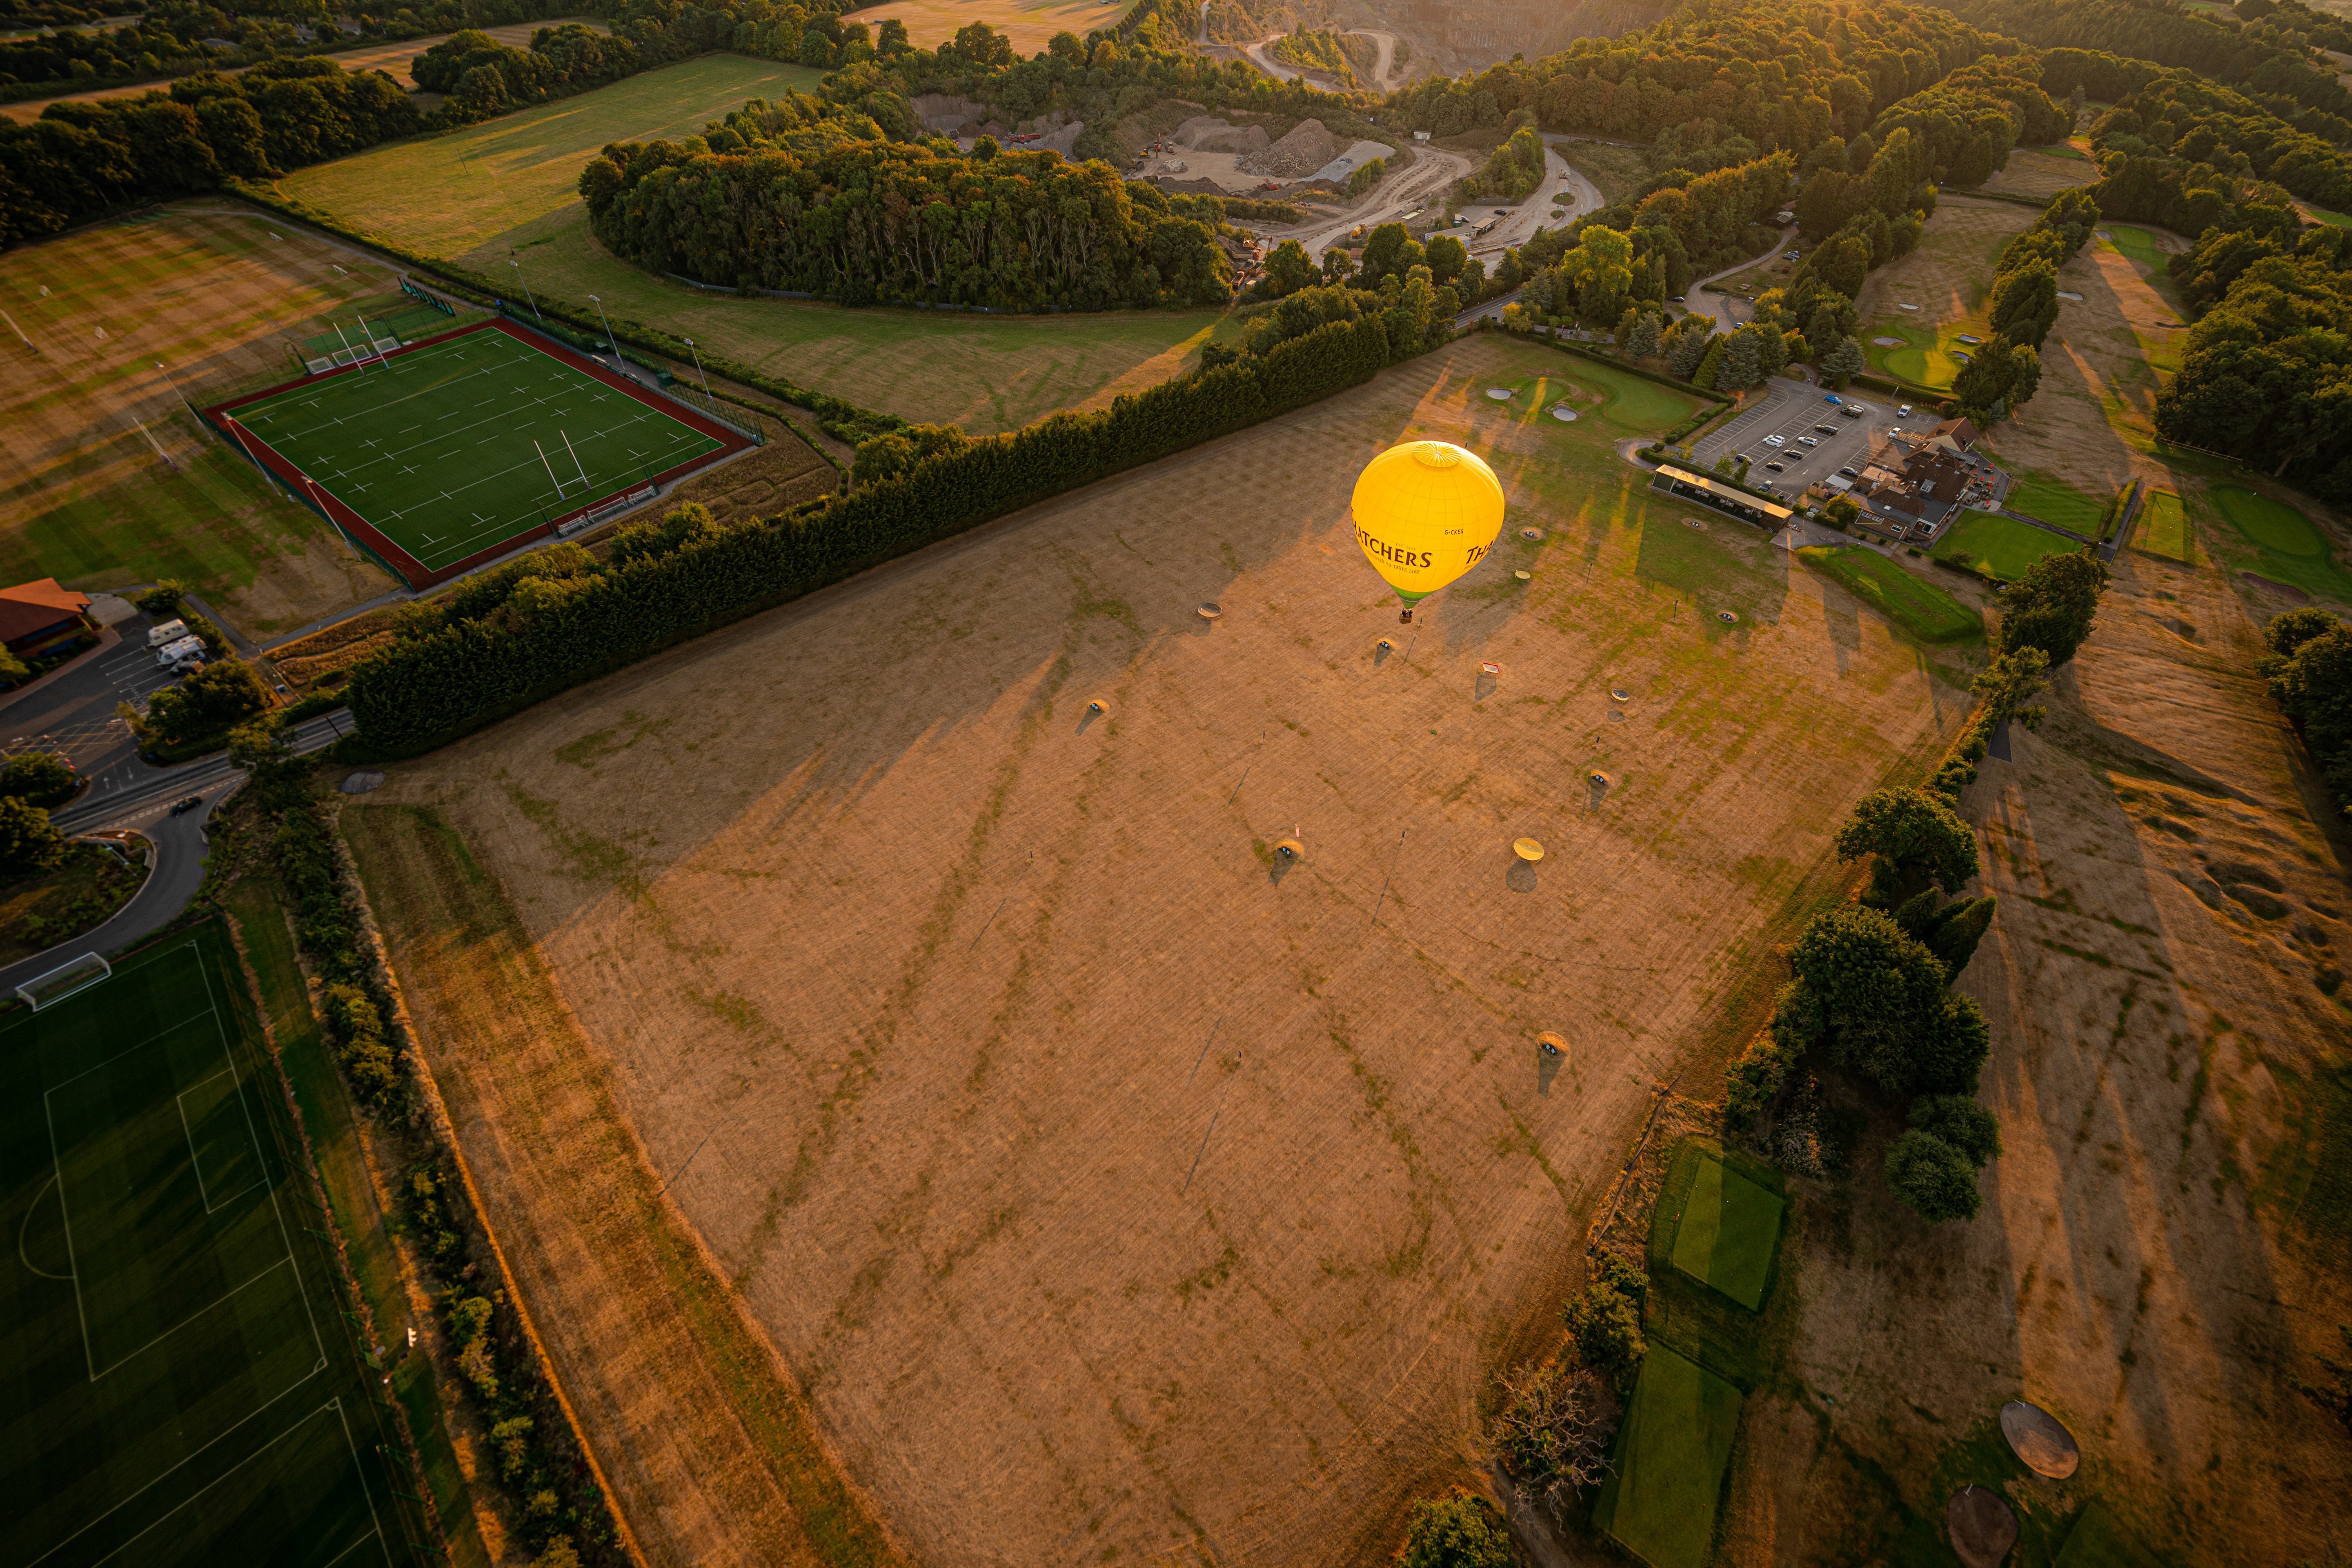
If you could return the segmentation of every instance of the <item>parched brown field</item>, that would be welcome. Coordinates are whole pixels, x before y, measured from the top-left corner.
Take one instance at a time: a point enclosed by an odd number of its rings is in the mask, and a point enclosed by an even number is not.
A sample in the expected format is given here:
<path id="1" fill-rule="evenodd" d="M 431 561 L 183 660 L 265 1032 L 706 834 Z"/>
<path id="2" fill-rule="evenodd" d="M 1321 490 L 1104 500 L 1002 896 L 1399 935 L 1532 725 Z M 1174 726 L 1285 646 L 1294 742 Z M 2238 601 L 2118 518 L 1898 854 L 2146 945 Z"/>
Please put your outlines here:
<path id="1" fill-rule="evenodd" d="M 382 593 L 393 584 L 313 513 L 278 494 L 195 420 L 173 387 L 197 404 L 299 374 L 286 345 L 302 332 L 327 330 L 320 319 L 397 290 L 391 269 L 248 212 L 208 212 L 209 202 L 20 247 L 0 258 L 0 305 L 13 327 L 0 350 L 14 369 L 0 391 L 0 567 L 91 588 L 180 574 L 224 605 L 247 630 L 289 627 Z"/>
<path id="2" fill-rule="evenodd" d="M 1979 310 L 1991 284 L 1993 260 L 2004 244 L 2036 221 L 2033 210 L 2006 202 L 1971 201 L 1947 194 L 1940 200 L 1916 250 L 1870 273 L 1856 302 L 1859 317 L 1865 323 L 1887 317 L 1918 327 L 1969 317 Z M 1917 312 L 1897 310 L 1899 301 L 1919 305 Z"/>
<path id="3" fill-rule="evenodd" d="M 2042 197 L 2053 196 L 2066 189 L 2094 184 L 2100 178 L 2096 163 L 2086 157 L 2065 157 L 2033 149 L 2019 149 L 2011 153 L 2005 167 L 1985 181 L 1983 190 Z"/>
<path id="4" fill-rule="evenodd" d="M 1544 1336 L 1654 1084 L 1722 1049 L 1760 954 L 1837 879 L 1826 844 L 1850 800 L 1940 747 L 1967 699 L 1921 652 L 1749 530 L 1636 491 L 1604 412 L 1570 428 L 1486 403 L 1484 386 L 1580 369 L 1550 351 L 1478 338 L 1383 374 L 1368 387 L 999 524 L 568 695 L 413 765 L 348 814 L 367 866 L 441 865 L 443 883 L 494 876 L 538 944 L 525 958 L 379 868 L 370 881 L 495 1222 L 555 1260 L 525 1280 L 534 1311 L 593 1386 L 608 1325 L 629 1324 L 628 1391 L 574 1390 L 654 1561 L 751 1561 L 775 1518 L 738 1462 L 686 1463 L 733 1414 L 648 1388 L 683 1294 L 583 1241 L 615 1214 L 610 1186 L 674 1179 L 669 1196 L 809 1396 L 826 1443 L 918 1560 L 1360 1563 L 1391 1551 L 1406 1498 L 1469 1464 L 1486 1374 Z M 1424 432 L 1486 450 L 1540 544 L 1516 539 L 1403 630 L 1344 521 L 1354 470 L 1382 445 Z M 542 971 L 562 997 L 546 1029 L 509 1018 L 477 961 Z M 1575 1045 L 1548 1071 L 1532 1036 L 1552 1027 Z M 1514 866 L 1519 835 L 1548 846 L 1539 868 Z M 1296 833 L 1306 858 L 1286 868 L 1271 846 Z"/>
<path id="5" fill-rule="evenodd" d="M 2347 843 L 2316 826 L 2329 808 L 2307 760 L 2252 671 L 2258 630 L 2222 574 L 2124 552 L 2093 639 L 2059 679 L 2042 734 L 2013 733 L 2014 762 L 1988 761 L 1962 811 L 1982 828 L 2000 916 L 1960 985 L 1984 1005 L 1994 1035 L 1982 1097 L 2000 1116 L 2005 1150 L 1984 1176 L 1985 1215 L 1969 1226 L 1924 1226 L 1890 1201 L 1874 1172 L 1884 1143 L 1867 1144 L 1850 1190 L 1804 1184 L 1803 1321 L 1790 1361 L 1806 1393 L 1754 1408 L 1732 1494 L 1741 1563 L 1869 1560 L 1910 1516 L 1940 1519 L 1945 1496 L 1927 1484 L 1937 1462 L 2012 1396 L 2039 1401 L 2071 1426 L 2085 1454 L 2077 1479 L 2016 1494 L 2048 1510 L 2096 1495 L 2145 1542 L 2182 1563 L 2295 1563 L 2342 1560 L 2352 1539 L 2339 1500 L 2352 1483 L 2352 1443 L 2289 1382 L 2321 1375 L 2315 1355 L 2344 1353 L 2335 1325 L 2352 1318 L 2352 1213 L 2342 1172 L 2346 1138 Z"/>

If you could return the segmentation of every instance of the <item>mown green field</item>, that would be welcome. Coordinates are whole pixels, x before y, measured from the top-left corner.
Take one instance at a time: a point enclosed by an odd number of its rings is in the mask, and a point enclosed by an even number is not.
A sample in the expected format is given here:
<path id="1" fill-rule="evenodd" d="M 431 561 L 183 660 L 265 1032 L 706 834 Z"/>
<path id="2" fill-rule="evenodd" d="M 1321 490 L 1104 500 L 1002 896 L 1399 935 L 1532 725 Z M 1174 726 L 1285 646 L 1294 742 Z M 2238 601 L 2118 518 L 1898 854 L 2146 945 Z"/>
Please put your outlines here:
<path id="1" fill-rule="evenodd" d="M 1222 311 L 1125 312 L 1046 317 L 1002 317 L 842 307 L 700 290 L 653 275 L 609 255 L 591 236 L 575 185 L 585 163 L 606 142 L 693 134 L 750 99 L 814 87 L 822 72 L 735 56 L 715 56 L 659 69 L 597 90 L 441 136 L 417 138 L 297 172 L 277 188 L 354 226 L 506 282 L 510 298 L 558 298 L 584 314 L 596 295 L 612 321 L 663 328 L 756 369 L 919 422 L 957 424 L 978 435 L 1016 428 L 1059 409 L 1088 407 L 1175 375 L 1213 335 L 1239 330 Z"/>
<path id="2" fill-rule="evenodd" d="M 1706 1559 L 1721 1483 L 1737 1432 L 1743 1396 L 1738 1387 L 1662 1345 L 1651 1346 L 1619 1435 L 1612 1472 L 1599 1493 L 1593 1518 L 1599 1527 L 1654 1568 L 1698 1568 Z"/>
<path id="3" fill-rule="evenodd" d="M 2021 472 L 2013 475 L 2011 484 L 2003 500 L 2005 507 L 2094 539 L 2100 537 L 2106 505 L 2071 484 L 2042 475 Z"/>
<path id="4" fill-rule="evenodd" d="M 2187 564 L 2194 560 L 2191 528 L 2179 495 L 2168 489 L 2147 493 L 2141 502 L 2129 543 L 2133 549 Z"/>
<path id="5" fill-rule="evenodd" d="M 1718 1157 L 1701 1159 L 1684 1196 L 1671 1256 L 1676 1268 L 1754 1311 L 1759 1308 L 1780 1234 L 1784 1200 L 1727 1168 Z"/>
<path id="6" fill-rule="evenodd" d="M 2231 541 L 2237 548 L 2223 547 L 2233 565 L 2341 605 L 2352 605 L 2352 573 L 2347 573 L 2328 536 L 2303 512 L 2285 503 L 2238 486 L 2223 486 L 2210 489 L 2205 497 L 2210 510 L 2231 531 Z"/>
<path id="7" fill-rule="evenodd" d="M 369 230 L 380 232 L 425 254 L 454 258 L 577 201 L 577 181 L 586 162 L 607 142 L 692 135 L 750 99 L 813 89 L 824 74 L 812 68 L 719 54 L 651 71 L 601 89 L 448 133 L 412 138 L 297 172 L 276 183 L 278 190 Z"/>
<path id="8" fill-rule="evenodd" d="M 1696 402 L 1685 395 L 1637 375 L 1588 362 L 1567 361 L 1558 370 L 1496 383 L 1492 390 L 1508 390 L 1513 395 L 1507 403 L 1481 397 L 1486 414 L 1506 417 L 1517 424 L 1568 434 L 1587 418 L 1597 417 L 1623 433 L 1654 434 L 1675 425 L 1696 410 Z M 1552 411 L 1563 403 L 1577 413 L 1577 421 L 1559 420 Z"/>
<path id="9" fill-rule="evenodd" d="M 921 423 L 954 423 L 977 435 L 1017 428 L 1059 409 L 1091 407 L 1168 379 L 1184 368 L 1204 343 L 1238 334 L 1239 320 L 1217 311 L 1130 311 L 1048 316 L 992 316 L 756 299 L 691 289 L 614 259 L 588 234 L 585 209 L 576 203 L 522 237 L 520 258 L 535 288 L 581 304 L 595 293 L 616 325 L 630 321 L 674 331 L 756 369 Z M 460 258 L 485 274 L 505 267 L 503 243 Z"/>
<path id="10" fill-rule="evenodd" d="M 2043 556 L 2081 548 L 2076 542 L 2021 521 L 1994 513 L 1971 510 L 1928 551 L 1931 557 L 1969 566 L 2000 579 L 2015 580 Z"/>
<path id="11" fill-rule="evenodd" d="M 1982 634 L 1982 616 L 1949 594 L 1874 551 L 1857 546 L 1808 546 L 1796 552 L 1805 563 L 1828 574 L 1917 637 L 1931 642 L 1955 641 Z"/>

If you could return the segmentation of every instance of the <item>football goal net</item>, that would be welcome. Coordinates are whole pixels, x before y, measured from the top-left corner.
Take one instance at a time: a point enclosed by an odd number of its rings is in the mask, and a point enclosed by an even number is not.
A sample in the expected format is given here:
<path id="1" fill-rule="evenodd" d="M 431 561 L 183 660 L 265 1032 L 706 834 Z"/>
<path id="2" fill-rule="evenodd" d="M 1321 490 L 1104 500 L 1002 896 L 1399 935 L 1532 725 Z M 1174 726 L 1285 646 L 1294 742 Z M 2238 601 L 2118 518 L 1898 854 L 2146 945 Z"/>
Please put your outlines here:
<path id="1" fill-rule="evenodd" d="M 66 963 L 16 986 L 16 994 L 37 1011 L 77 994 L 110 977 L 110 968 L 102 957 L 93 952 Z"/>

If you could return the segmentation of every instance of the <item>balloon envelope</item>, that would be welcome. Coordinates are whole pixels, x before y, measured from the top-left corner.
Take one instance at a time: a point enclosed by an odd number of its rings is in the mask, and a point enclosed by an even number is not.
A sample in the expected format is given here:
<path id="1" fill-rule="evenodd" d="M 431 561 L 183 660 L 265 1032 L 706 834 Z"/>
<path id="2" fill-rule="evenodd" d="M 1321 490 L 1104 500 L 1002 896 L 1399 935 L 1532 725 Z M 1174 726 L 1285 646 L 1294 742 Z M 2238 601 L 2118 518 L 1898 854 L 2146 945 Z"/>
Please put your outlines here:
<path id="1" fill-rule="evenodd" d="M 1352 495 L 1355 534 L 1371 565 L 1408 605 L 1463 575 L 1486 553 L 1500 531 L 1506 509 L 1502 489 L 1489 468 L 1473 453 L 1449 443 L 1425 440 L 1403 443 L 1376 456 L 1360 475 Z"/>

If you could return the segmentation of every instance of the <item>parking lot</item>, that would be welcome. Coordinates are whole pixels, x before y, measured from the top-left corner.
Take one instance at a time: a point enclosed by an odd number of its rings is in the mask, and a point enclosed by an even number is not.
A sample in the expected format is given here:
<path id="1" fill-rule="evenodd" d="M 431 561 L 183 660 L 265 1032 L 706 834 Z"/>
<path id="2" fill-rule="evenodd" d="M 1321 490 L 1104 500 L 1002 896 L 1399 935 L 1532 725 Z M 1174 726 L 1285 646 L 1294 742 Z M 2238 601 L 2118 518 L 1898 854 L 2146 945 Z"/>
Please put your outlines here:
<path id="1" fill-rule="evenodd" d="M 1816 388 L 1775 376 L 1769 384 L 1766 397 L 1693 445 L 1696 462 L 1710 468 L 1724 452 L 1743 454 L 1752 460 L 1747 482 L 1759 486 L 1769 484 L 1779 495 L 1793 500 L 1810 484 L 1848 467 L 1859 468 L 1882 435 L 1891 428 L 1922 430 L 1933 423 L 1932 412 L 1916 411 L 1909 419 L 1896 416 L 1897 405 L 1871 395 L 1838 396 L 1865 411 L 1859 416 L 1846 416 Z M 1768 467 L 1771 462 L 1783 465 L 1777 473 Z M 1781 437 L 1777 447 L 1767 438 Z M 1807 437 L 1819 445 L 1804 446 Z"/>

